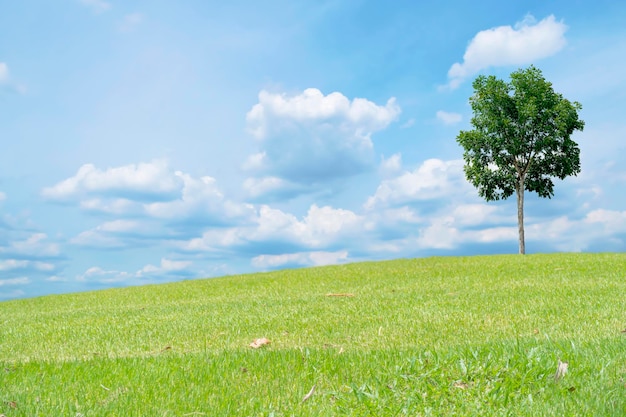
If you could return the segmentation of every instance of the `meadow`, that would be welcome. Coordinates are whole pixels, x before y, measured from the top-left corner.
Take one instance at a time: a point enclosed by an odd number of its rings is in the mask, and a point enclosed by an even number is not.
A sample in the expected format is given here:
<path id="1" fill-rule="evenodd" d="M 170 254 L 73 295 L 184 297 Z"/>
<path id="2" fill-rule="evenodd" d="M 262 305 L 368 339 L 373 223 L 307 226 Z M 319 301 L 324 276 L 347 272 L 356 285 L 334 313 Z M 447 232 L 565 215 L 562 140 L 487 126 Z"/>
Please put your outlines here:
<path id="1" fill-rule="evenodd" d="M 626 254 L 551 254 L 518 256 L 439 257 L 350 264 L 43 297 L 0 302 L 0 415 L 7 416 L 440 416 L 625 416 L 626 408 Z M 559 360 L 568 363 L 568 372 L 555 378 Z M 270 343 L 255 349 L 249 346 L 257 338 L 267 338 Z"/>

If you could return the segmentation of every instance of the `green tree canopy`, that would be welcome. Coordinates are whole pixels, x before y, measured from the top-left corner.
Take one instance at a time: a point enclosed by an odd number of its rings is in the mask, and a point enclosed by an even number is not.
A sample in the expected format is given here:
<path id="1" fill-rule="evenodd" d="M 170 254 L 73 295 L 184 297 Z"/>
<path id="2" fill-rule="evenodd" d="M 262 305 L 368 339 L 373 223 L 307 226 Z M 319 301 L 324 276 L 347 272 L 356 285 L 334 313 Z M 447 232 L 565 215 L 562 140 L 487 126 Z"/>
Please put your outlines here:
<path id="1" fill-rule="evenodd" d="M 554 177 L 561 179 L 580 173 L 580 148 L 571 138 L 572 132 L 584 129 L 584 121 L 580 120 L 578 113 L 582 107 L 579 102 L 571 102 L 553 90 L 551 83 L 545 80 L 540 70 L 532 66 L 512 73 L 510 83 L 491 76 L 479 76 L 473 83 L 474 93 L 469 100 L 474 114 L 471 123 L 474 129 L 460 132 L 456 140 L 464 148 L 465 176 L 478 190 L 479 195 L 489 201 L 505 199 L 516 193 L 517 197 L 520 253 L 525 253 L 523 218 L 524 191 L 536 192 L 540 197 L 551 198 L 554 194 Z"/>

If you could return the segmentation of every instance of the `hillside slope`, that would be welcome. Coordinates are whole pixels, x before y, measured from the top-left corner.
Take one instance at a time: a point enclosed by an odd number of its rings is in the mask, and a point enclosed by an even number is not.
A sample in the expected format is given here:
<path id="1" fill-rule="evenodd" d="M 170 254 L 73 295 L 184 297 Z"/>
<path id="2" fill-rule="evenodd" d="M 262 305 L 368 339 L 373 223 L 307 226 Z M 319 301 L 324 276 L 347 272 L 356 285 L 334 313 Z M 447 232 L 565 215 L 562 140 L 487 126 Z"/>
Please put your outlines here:
<path id="1" fill-rule="evenodd" d="M 621 332 L 626 325 L 626 254 L 558 254 L 544 255 L 412 259 L 304 269 L 0 302 L 0 413 L 9 416 L 68 415 L 74 416 L 293 415 L 626 415 L 626 336 Z M 569 362 L 569 373 L 555 381 L 554 377 L 558 359 Z M 271 343 L 255 350 L 248 346 L 255 338 L 267 338 Z M 301 402 L 314 385 L 313 395 Z"/>

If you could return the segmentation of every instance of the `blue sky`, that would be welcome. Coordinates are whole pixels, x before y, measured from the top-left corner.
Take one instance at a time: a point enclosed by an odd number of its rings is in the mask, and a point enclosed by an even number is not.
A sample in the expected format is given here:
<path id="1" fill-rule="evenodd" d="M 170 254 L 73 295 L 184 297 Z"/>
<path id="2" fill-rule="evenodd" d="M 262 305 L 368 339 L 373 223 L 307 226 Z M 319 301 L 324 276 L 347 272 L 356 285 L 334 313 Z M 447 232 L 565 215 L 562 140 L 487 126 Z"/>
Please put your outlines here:
<path id="1" fill-rule="evenodd" d="M 24 0 L 1 6 L 0 21 L 0 299 L 6 299 L 296 267 L 404 257 L 518 252 L 515 200 L 486 204 L 463 178 L 461 151 L 455 139 L 460 130 L 469 128 L 471 83 L 479 73 L 504 77 L 519 68 L 535 64 L 566 98 L 582 102 L 586 129 L 573 137 L 581 146 L 582 173 L 557 183 L 555 197 L 549 201 L 526 195 L 527 252 L 626 250 L 626 4 L 612 1 L 420 2 L 411 1 L 221 2 L 206 1 Z"/>

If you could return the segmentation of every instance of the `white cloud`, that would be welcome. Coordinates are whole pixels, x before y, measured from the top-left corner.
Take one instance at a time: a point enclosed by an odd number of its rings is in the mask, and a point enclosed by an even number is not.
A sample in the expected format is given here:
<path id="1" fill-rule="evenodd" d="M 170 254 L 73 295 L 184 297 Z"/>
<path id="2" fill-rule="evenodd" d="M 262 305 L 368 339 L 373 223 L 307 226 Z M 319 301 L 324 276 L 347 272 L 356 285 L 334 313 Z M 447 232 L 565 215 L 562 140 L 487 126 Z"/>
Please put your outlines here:
<path id="1" fill-rule="evenodd" d="M 386 209 L 374 217 L 373 231 L 385 235 L 382 241 L 370 240 L 367 245 L 367 250 L 386 253 L 410 255 L 426 250 L 455 251 L 472 245 L 474 251 L 478 250 L 478 244 L 506 244 L 512 252 L 516 251 L 518 243 L 518 231 L 514 199 L 503 205 L 467 203 L 458 206 L 452 203 L 440 206 L 432 215 L 420 217 L 405 208 L 392 213 Z M 624 235 L 626 231 L 626 211 L 619 211 L 599 209 L 588 212 L 585 217 L 578 219 L 564 215 L 541 221 L 534 221 L 532 216 L 526 213 L 525 233 L 527 251 L 543 250 L 547 247 L 561 251 L 580 251 L 592 249 L 596 247 L 620 249 L 626 242 Z M 400 227 L 401 231 L 396 239 L 392 237 Z"/>
<path id="2" fill-rule="evenodd" d="M 82 273 L 82 277 L 87 277 L 95 275 L 104 273 L 105 272 L 102 268 L 98 267 L 91 267 L 87 269 L 83 275 Z"/>
<path id="3" fill-rule="evenodd" d="M 79 0 L 79 2 L 86 6 L 90 8 L 94 13 L 99 14 L 104 12 L 111 8 L 111 4 L 103 0 Z"/>
<path id="4" fill-rule="evenodd" d="M 551 15 L 538 22 L 531 15 L 527 15 L 524 19 L 513 27 L 509 26 L 502 26 L 482 31 L 476 34 L 469 44 L 463 58 L 463 62 L 453 64 L 448 73 L 449 82 L 448 86 L 454 89 L 466 79 L 484 69 L 494 66 L 525 65 L 554 54 L 561 50 L 566 44 L 565 34 L 567 27 L 564 23 L 556 21 L 555 17 Z"/>
<path id="5" fill-rule="evenodd" d="M 604 195 L 604 191 L 603 190 L 600 186 L 596 185 L 592 185 L 592 186 L 580 188 L 576 192 L 577 197 L 582 197 L 586 195 L 590 196 L 592 200 L 600 197 Z"/>
<path id="6" fill-rule="evenodd" d="M 403 129 L 404 129 L 412 127 L 415 123 L 415 119 L 414 118 L 410 118 L 399 127 Z"/>
<path id="7" fill-rule="evenodd" d="M 436 115 L 437 119 L 443 122 L 444 124 L 449 125 L 455 124 L 459 123 L 462 119 L 462 115 L 457 113 L 441 111 L 442 110 L 438 111 L 437 111 Z"/>
<path id="8" fill-rule="evenodd" d="M 470 226 L 483 224 L 487 222 L 493 222 L 498 210 L 498 206 L 483 203 L 481 204 L 462 204 L 455 207 L 451 214 L 457 223 L 461 225 L 470 225 Z M 502 218 L 498 218 L 497 221 L 502 221 Z"/>
<path id="9" fill-rule="evenodd" d="M 4 286 L 8 286 L 23 285 L 28 284 L 32 281 L 27 277 L 21 277 L 17 278 L 5 279 L 0 279 L 0 287 Z"/>
<path id="10" fill-rule="evenodd" d="M 189 268 L 194 262 L 188 261 L 178 261 L 162 258 L 161 261 L 160 266 L 155 266 L 151 264 L 146 265 L 142 269 L 138 271 L 136 275 L 139 276 L 151 275 L 166 274 L 183 271 Z"/>
<path id="11" fill-rule="evenodd" d="M 396 120 L 401 110 L 392 97 L 384 107 L 362 98 L 356 98 L 351 101 L 341 93 L 334 92 L 324 96 L 320 90 L 313 88 L 308 88 L 298 95 L 289 97 L 285 94 L 273 94 L 264 90 L 259 93 L 259 103 L 253 106 L 246 116 L 251 133 L 258 139 L 265 139 L 277 130 L 282 130 L 281 123 L 299 123 L 303 124 L 324 122 L 339 126 L 353 133 L 361 139 L 367 139 L 370 133 L 383 129 Z"/>
<path id="12" fill-rule="evenodd" d="M 269 176 L 265 177 L 251 177 L 246 179 L 243 184 L 243 187 L 246 191 L 249 197 L 254 198 L 271 195 L 282 196 L 294 194 L 303 189 L 303 186 L 275 176 Z"/>
<path id="13" fill-rule="evenodd" d="M 120 197 L 126 196 L 136 199 L 167 199 L 181 189 L 182 181 L 177 177 L 173 177 L 170 173 L 167 162 L 159 159 L 150 163 L 144 163 L 134 164 L 102 170 L 98 169 L 92 164 L 86 164 L 80 167 L 76 175 L 60 182 L 53 186 L 43 189 L 42 195 L 47 198 L 55 200 L 65 200 L 91 194 L 108 194 Z"/>
<path id="14" fill-rule="evenodd" d="M 17 270 L 30 269 L 36 271 L 51 271 L 55 269 L 55 265 L 47 262 L 35 261 L 31 260 L 19 259 L 7 259 L 0 262 L 0 271 L 6 271 Z"/>
<path id="15" fill-rule="evenodd" d="M 47 262 L 42 262 L 36 261 L 38 262 L 33 262 L 34 268 L 40 271 L 52 271 L 57 268 L 54 264 Z"/>
<path id="16" fill-rule="evenodd" d="M 90 164 L 83 165 L 75 175 L 43 190 L 41 195 L 54 201 L 79 201 L 79 206 L 84 210 L 118 216 L 147 216 L 153 219 L 168 221 L 170 225 L 175 223 L 180 226 L 186 223 L 202 224 L 221 224 L 254 216 L 252 205 L 233 202 L 225 198 L 217 186 L 215 179 L 209 176 L 195 177 L 180 171 L 172 171 L 165 161 L 159 160 L 150 163 L 133 164 L 101 170 Z M 73 243 L 92 241 L 95 236 L 93 231 L 89 231 L 76 238 Z M 108 238 L 99 243 L 118 246 Z"/>
<path id="17" fill-rule="evenodd" d="M 137 230 L 140 224 L 136 221 L 130 220 L 119 219 L 113 221 L 107 222 L 98 227 L 98 229 L 107 232 L 127 232 Z"/>
<path id="18" fill-rule="evenodd" d="M 331 235 L 335 235 L 349 228 L 356 227 L 359 223 L 359 216 L 350 210 L 340 209 L 335 209 L 329 206 L 319 207 L 316 205 L 312 205 L 304 219 L 304 225 L 298 224 L 298 228 L 309 243 L 316 246 L 321 240 L 325 240 L 326 236 Z"/>
<path id="19" fill-rule="evenodd" d="M 174 174 L 184 184 L 179 198 L 171 201 L 144 204 L 145 212 L 150 216 L 157 219 L 166 219 L 181 222 L 186 222 L 219 224 L 250 219 L 254 214 L 254 209 L 250 204 L 236 203 L 225 198 L 214 178 L 207 176 L 195 178 L 188 174 L 178 171 Z"/>
<path id="20" fill-rule="evenodd" d="M 620 211 L 601 209 L 597 209 L 588 213 L 584 220 L 585 223 L 592 225 L 596 227 L 602 225 L 604 228 L 603 232 L 620 233 L 626 233 L 626 211 L 618 212 Z"/>
<path id="21" fill-rule="evenodd" d="M 159 266 L 148 264 L 135 272 L 131 272 L 115 270 L 106 270 L 98 266 L 88 268 L 84 273 L 80 274 L 75 278 L 79 281 L 86 281 L 104 284 L 116 283 L 128 285 L 134 285 L 158 282 L 161 278 L 174 276 L 181 277 L 186 277 L 193 276 L 193 272 L 189 270 L 193 262 L 189 261 L 180 261 L 162 258 Z"/>
<path id="22" fill-rule="evenodd" d="M 395 223 L 399 222 L 406 223 L 419 223 L 424 221 L 424 218 L 418 215 L 416 211 L 406 206 L 395 208 L 386 208 L 379 212 L 381 213 L 378 222 L 385 222 L 385 219 Z"/>
<path id="23" fill-rule="evenodd" d="M 0 248 L 0 253 L 6 253 L 32 256 L 39 257 L 54 257 L 60 255 L 60 249 L 58 244 L 48 240 L 48 236 L 44 233 L 33 233 L 28 238 L 11 242 L 9 246 L 4 248 Z"/>
<path id="24" fill-rule="evenodd" d="M 258 141 L 262 149 L 249 157 L 243 168 L 256 171 L 260 177 L 277 178 L 284 180 L 285 184 L 296 183 L 310 187 L 321 182 L 352 175 L 373 167 L 374 161 L 372 134 L 385 128 L 399 117 L 400 108 L 392 97 L 383 107 L 363 98 L 349 99 L 339 92 L 324 95 L 319 89 L 310 88 L 297 95 L 275 94 L 264 91 L 259 92 L 259 102 L 253 106 L 246 116 L 249 131 Z"/>
<path id="25" fill-rule="evenodd" d="M 106 235 L 102 233 L 101 234 L 97 228 L 82 232 L 74 238 L 70 239 L 70 243 L 75 245 L 94 248 L 121 248 L 127 246 L 122 240 L 115 236 Z"/>
<path id="26" fill-rule="evenodd" d="M 25 260 L 8 259 L 0 261 L 0 271 L 6 271 L 16 269 L 24 268 L 28 266 L 29 265 L 29 261 Z"/>
<path id="27" fill-rule="evenodd" d="M 120 248 L 129 246 L 131 243 L 131 239 L 141 237 L 147 237 L 154 235 L 155 231 L 146 224 L 137 220 L 118 219 L 112 221 L 106 222 L 92 229 L 84 231 L 75 237 L 70 239 L 70 243 L 75 245 L 96 248 Z"/>
<path id="28" fill-rule="evenodd" d="M 129 32 L 133 30 L 141 24 L 144 20 L 143 14 L 139 13 L 132 13 L 124 16 L 122 20 L 118 26 L 118 30 L 122 32 Z"/>
<path id="29" fill-rule="evenodd" d="M 0 202 L 4 201 L 5 199 L 6 201 L 6 195 L 5 193 L 0 191 Z"/>
<path id="30" fill-rule="evenodd" d="M 175 182 L 183 184 L 180 198 L 172 201 L 151 203 L 146 205 L 146 212 L 154 217 L 163 218 L 177 218 L 188 216 L 193 211 L 200 209 L 210 211 L 220 211 L 224 197 L 217 186 L 214 178 L 206 176 L 197 179 L 180 171 L 176 171 L 174 175 L 180 180 Z"/>
<path id="31" fill-rule="evenodd" d="M 61 252 L 57 243 L 51 242 L 48 241 L 48 236 L 44 233 L 34 233 L 25 240 L 13 242 L 10 247 L 9 252 L 16 253 L 23 255 L 48 256 L 57 256 Z"/>
<path id="32" fill-rule="evenodd" d="M 304 252 L 276 255 L 260 255 L 253 258 L 251 262 L 254 267 L 264 269 L 270 269 L 279 267 L 283 267 L 287 265 L 317 266 L 337 264 L 347 261 L 348 257 L 348 253 L 345 249 L 341 251 L 330 252 L 322 251 Z"/>
<path id="33" fill-rule="evenodd" d="M 388 177 L 398 173 L 402 168 L 402 161 L 400 153 L 397 153 L 386 159 L 382 155 L 381 162 L 379 167 L 379 171 L 383 177 Z"/>
<path id="34" fill-rule="evenodd" d="M 266 152 L 259 152 L 249 156 L 242 166 L 243 169 L 247 171 L 257 171 L 261 170 L 265 168 L 267 163 L 267 156 Z"/>
<path id="35" fill-rule="evenodd" d="M 75 278 L 79 281 L 90 281 L 102 283 L 119 283 L 126 282 L 129 284 L 133 284 L 132 280 L 136 277 L 134 275 L 124 271 L 110 270 L 104 270 L 103 268 L 95 266 L 88 269 L 82 274 L 79 275 Z"/>
<path id="36" fill-rule="evenodd" d="M 4 279 L 0 280 L 0 287 L 3 286 L 23 285 L 28 284 L 32 281 L 27 277 L 18 277 L 20 278 Z"/>
<path id="37" fill-rule="evenodd" d="M 45 281 L 52 282 L 67 282 L 67 278 L 55 275 L 53 275 L 46 278 L 45 277 Z"/>
<path id="38" fill-rule="evenodd" d="M 369 197 L 365 205 L 365 209 L 371 209 L 379 205 L 404 203 L 412 201 L 426 200 L 451 196 L 455 193 L 466 188 L 463 171 L 463 160 L 457 160 L 445 161 L 437 159 L 429 159 L 412 172 L 406 172 L 395 178 L 382 181 L 373 196 Z"/>
<path id="39" fill-rule="evenodd" d="M 517 241 L 518 237 L 518 226 L 511 226 L 509 227 L 491 227 L 469 232 L 466 232 L 466 236 L 468 236 L 467 241 L 472 242 L 488 243 L 510 241 Z"/>
<path id="40" fill-rule="evenodd" d="M 125 214 L 137 214 L 143 212 L 143 204 L 124 198 L 105 199 L 101 198 L 89 198 L 80 202 L 80 207 L 84 210 L 118 215 Z"/>
<path id="41" fill-rule="evenodd" d="M 453 249 L 459 243 L 461 233 L 458 228 L 453 226 L 453 220 L 449 218 L 435 219 L 424 229 L 422 231 L 417 241 L 419 247 L 430 249 Z"/>
<path id="42" fill-rule="evenodd" d="M 366 253 L 388 253 L 394 256 L 410 256 L 428 251 L 445 251 L 456 253 L 472 246 L 474 251 L 480 250 L 480 245 L 493 250 L 494 245 L 505 244 L 512 252 L 516 251 L 518 235 L 515 197 L 506 201 L 486 203 L 478 197 L 475 189 L 464 180 L 463 161 L 445 161 L 431 158 L 412 172 L 406 172 L 394 178 L 383 180 L 374 195 L 369 198 L 364 206 L 366 212 L 362 233 Z M 542 215 L 540 206 L 531 197 L 533 211 L 525 210 L 527 250 L 546 250 L 577 251 L 601 248 L 605 250 L 620 250 L 626 242 L 626 211 L 599 209 L 587 210 L 587 214 L 581 218 L 566 211 L 559 217 Z M 597 207 L 599 190 L 590 187 L 593 192 L 584 193 L 590 204 Z M 581 182 L 572 182 L 570 191 L 573 196 L 581 188 Z M 558 203 L 545 201 L 545 209 Z M 576 208 L 591 206 L 582 201 Z M 352 253 L 355 246 L 346 246 Z"/>
<path id="43" fill-rule="evenodd" d="M 354 235 L 361 227 L 363 218 L 349 210 L 333 208 L 329 206 L 319 207 L 313 204 L 309 209 L 307 215 L 301 220 L 291 214 L 262 204 L 253 225 L 236 227 L 224 229 L 210 229 L 204 232 L 202 237 L 192 239 L 181 243 L 181 249 L 193 251 L 220 251 L 230 248 L 237 248 L 241 250 L 250 248 L 258 253 L 267 252 L 269 247 L 309 248 L 313 249 L 324 248 L 340 243 L 344 239 Z"/>

